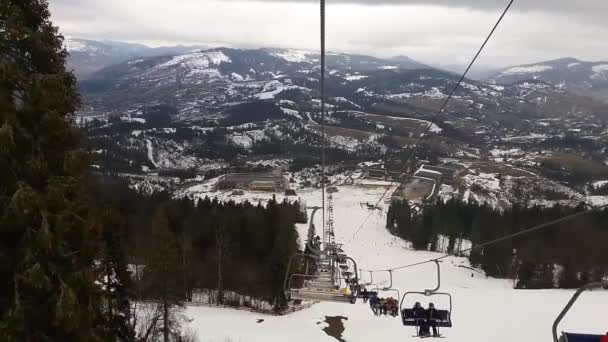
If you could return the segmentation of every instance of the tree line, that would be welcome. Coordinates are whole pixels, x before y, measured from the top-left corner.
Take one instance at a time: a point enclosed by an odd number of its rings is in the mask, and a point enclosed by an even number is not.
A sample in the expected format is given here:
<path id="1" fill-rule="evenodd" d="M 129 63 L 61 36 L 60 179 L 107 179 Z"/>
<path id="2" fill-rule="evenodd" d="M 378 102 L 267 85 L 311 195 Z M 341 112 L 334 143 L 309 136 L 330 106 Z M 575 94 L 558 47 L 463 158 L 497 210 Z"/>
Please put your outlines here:
<path id="1" fill-rule="evenodd" d="M 467 256 L 473 266 L 480 267 L 490 276 L 495 277 L 516 279 L 516 288 L 575 288 L 592 281 L 599 281 L 608 274 L 608 255 L 604 252 L 608 242 L 608 210 L 602 210 L 570 220 L 541 231 L 528 234 L 490 246 L 474 250 Z M 407 201 L 395 200 L 390 205 L 387 217 L 387 227 L 393 234 L 410 241 L 415 249 L 446 252 L 458 255 L 459 251 L 510 234 L 522 231 L 532 226 L 548 222 L 564 216 L 586 210 L 585 206 L 581 205 L 575 208 L 557 205 L 548 209 L 539 206 L 527 207 L 516 205 L 504 211 L 473 202 L 465 203 L 456 200 L 440 201 L 426 205 L 420 214 L 411 208 Z"/>
<path id="2" fill-rule="evenodd" d="M 138 317 L 138 302 L 151 302 L 158 306 L 159 322 L 180 323 L 175 317 L 181 303 L 192 301 L 197 292 L 204 289 L 212 289 L 211 303 L 240 306 L 242 302 L 232 303 L 224 298 L 224 292 L 237 293 L 247 298 L 271 303 L 277 311 L 287 306 L 282 285 L 289 257 L 298 251 L 298 235 L 293 224 L 306 222 L 306 215 L 298 202 L 278 202 L 273 198 L 266 205 L 248 203 L 222 202 L 208 198 L 194 200 L 186 198 L 174 199 L 164 192 L 147 196 L 131 189 L 121 179 L 108 177 L 98 182 L 96 196 L 103 213 L 101 218 L 109 257 L 109 264 L 102 262 L 102 269 L 107 269 L 105 278 L 114 280 L 107 288 L 117 287 L 122 290 L 109 290 L 108 298 L 121 294 L 122 298 L 107 301 L 108 305 L 115 302 L 114 308 L 122 307 L 121 317 L 132 317 L 131 322 Z M 172 333 L 180 329 L 164 328 L 161 323 L 158 329 Z M 137 302 L 129 308 L 119 303 Z"/>

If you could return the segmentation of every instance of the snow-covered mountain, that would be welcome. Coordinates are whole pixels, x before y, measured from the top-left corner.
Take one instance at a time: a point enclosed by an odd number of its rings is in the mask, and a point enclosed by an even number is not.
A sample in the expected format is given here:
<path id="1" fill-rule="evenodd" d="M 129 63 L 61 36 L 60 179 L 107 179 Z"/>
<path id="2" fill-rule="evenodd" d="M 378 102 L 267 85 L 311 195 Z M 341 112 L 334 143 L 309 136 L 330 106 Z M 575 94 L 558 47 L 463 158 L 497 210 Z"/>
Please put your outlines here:
<path id="1" fill-rule="evenodd" d="M 176 106 L 178 120 L 201 120 L 223 112 L 226 106 L 254 100 L 288 100 L 294 103 L 292 110 L 307 111 L 318 100 L 319 56 L 316 52 L 301 50 L 273 49 L 243 49 L 218 48 L 175 55 L 134 59 L 102 69 L 91 76 L 91 80 L 80 83 L 86 94 L 85 101 L 103 110 L 141 107 L 145 103 L 170 103 Z M 458 78 L 455 74 L 431 68 L 403 57 L 387 60 L 366 56 L 330 52 L 327 57 L 327 90 L 331 103 L 339 109 L 382 111 L 386 114 L 423 118 L 437 111 L 437 102 L 450 92 Z M 472 134 L 476 132 L 497 133 L 501 135 L 522 134 L 535 127 L 525 120 L 532 118 L 575 118 L 578 123 L 590 121 L 597 122 L 598 117 L 605 117 L 606 112 L 598 109 L 598 103 L 585 100 L 567 92 L 565 88 L 537 81 L 526 81 L 505 85 L 498 85 L 469 80 L 462 84 L 445 113 L 450 124 Z M 512 127 L 518 131 L 505 132 Z M 523 70 L 514 68 L 511 73 Z"/>
<path id="2" fill-rule="evenodd" d="M 437 111 L 458 80 L 458 75 L 416 64 L 407 59 L 387 60 L 366 56 L 330 52 L 327 62 L 327 133 L 332 162 L 349 163 L 396 158 L 430 127 L 429 149 L 416 157 L 458 163 L 468 169 L 451 191 L 440 190 L 439 195 L 474 200 L 502 207 L 521 201 L 551 203 L 558 201 L 577 203 L 584 197 L 584 183 L 608 179 L 608 150 L 604 148 L 608 138 L 608 107 L 600 102 L 571 93 L 565 87 L 532 80 L 502 85 L 465 80 L 442 115 L 436 116 Z M 87 130 L 91 149 L 97 154 L 100 170 L 140 174 L 186 170 L 189 176 L 210 175 L 221 170 L 246 170 L 285 165 L 314 166 L 321 145 L 320 132 L 319 54 L 306 50 L 213 48 L 180 54 L 132 59 L 100 70 L 79 84 L 83 94 L 82 123 L 100 119 Z M 576 192 L 555 183 L 572 179 L 578 182 Z"/>
<path id="3" fill-rule="evenodd" d="M 546 82 L 551 84 L 565 87 L 572 91 L 593 95 L 608 99 L 608 62 L 593 62 L 581 61 L 574 58 L 565 58 L 555 60 L 506 68 L 489 78 L 498 83 L 506 84 L 528 80 L 536 80 Z"/>
<path id="4" fill-rule="evenodd" d="M 203 46 L 177 46 L 152 48 L 142 44 L 138 44 L 113 41 L 100 41 L 75 38 L 66 38 L 64 45 L 69 54 L 67 63 L 69 69 L 73 69 L 78 79 L 85 79 L 91 74 L 108 66 L 122 62 L 137 57 L 146 57 L 184 53 L 198 49 L 203 48 Z"/>

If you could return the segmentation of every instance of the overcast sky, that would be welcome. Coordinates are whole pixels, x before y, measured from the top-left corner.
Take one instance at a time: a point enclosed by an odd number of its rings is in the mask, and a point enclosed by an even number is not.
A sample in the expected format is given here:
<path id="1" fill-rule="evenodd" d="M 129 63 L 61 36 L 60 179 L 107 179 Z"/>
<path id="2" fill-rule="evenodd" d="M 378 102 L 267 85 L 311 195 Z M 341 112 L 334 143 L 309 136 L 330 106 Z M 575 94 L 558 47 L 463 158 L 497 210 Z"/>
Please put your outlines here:
<path id="1" fill-rule="evenodd" d="M 297 0 L 243 1 L 221 0 L 49 0 L 53 19 L 65 36 L 140 42 L 150 45 L 171 45 L 181 43 L 198 43 L 242 47 L 280 47 L 318 49 L 319 17 L 318 1 Z M 507 4 L 506 0 L 327 0 L 327 45 L 329 50 L 368 54 L 383 57 L 402 54 L 428 64 L 441 65 L 463 64 L 471 58 Z M 608 0 L 515 0 L 512 10 L 505 19 L 479 61 L 479 66 L 503 66 L 571 56 L 587 60 L 608 60 L 606 41 L 608 34 L 608 22 L 604 16 L 608 11 Z"/>

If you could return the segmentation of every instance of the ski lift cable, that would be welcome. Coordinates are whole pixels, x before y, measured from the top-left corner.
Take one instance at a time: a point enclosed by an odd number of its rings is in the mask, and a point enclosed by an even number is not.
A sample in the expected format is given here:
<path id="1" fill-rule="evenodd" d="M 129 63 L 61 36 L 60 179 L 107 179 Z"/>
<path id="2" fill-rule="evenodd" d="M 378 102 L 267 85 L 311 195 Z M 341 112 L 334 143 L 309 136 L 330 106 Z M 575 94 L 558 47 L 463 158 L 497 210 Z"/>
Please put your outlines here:
<path id="1" fill-rule="evenodd" d="M 548 228 L 575 218 L 585 216 L 597 211 L 605 209 L 608 209 L 608 203 L 572 214 L 547 222 L 525 229 L 521 231 L 503 236 L 468 248 L 461 251 L 461 253 L 468 252 L 483 248 L 521 236 Z M 395 267 L 389 269 L 367 270 L 363 269 L 362 271 L 375 273 L 376 272 L 389 272 L 414 267 L 438 261 L 454 255 L 450 253 L 447 253 L 440 257 L 434 258 L 419 262 L 401 266 Z"/>
<path id="2" fill-rule="evenodd" d="M 325 168 L 326 160 L 325 151 L 326 147 L 325 128 L 325 56 L 326 52 L 325 51 L 325 0 L 320 0 L 320 60 L 321 65 L 320 76 L 321 107 L 321 181 L 322 203 L 322 232 L 323 242 L 325 239 L 325 228 L 326 224 L 325 219 L 325 212 L 326 208 L 325 203 Z"/>
<path id="3" fill-rule="evenodd" d="M 429 119 L 429 124 L 423 132 L 418 138 L 415 144 L 411 149 L 405 160 L 405 166 L 413 156 L 423 140 L 428 136 L 427 134 L 432 128 L 437 117 L 441 115 L 466 77 L 472 67 L 475 63 L 487 44 L 506 15 L 514 3 L 514 0 L 510 0 L 508 4 L 478 50 L 474 57 L 470 62 L 458 81 L 449 94 L 438 111 Z M 379 206 L 381 202 L 395 182 L 393 179 L 377 202 L 375 206 Z M 359 232 L 363 228 L 373 212 L 370 212 L 363 221 L 353 235 L 354 239 Z"/>

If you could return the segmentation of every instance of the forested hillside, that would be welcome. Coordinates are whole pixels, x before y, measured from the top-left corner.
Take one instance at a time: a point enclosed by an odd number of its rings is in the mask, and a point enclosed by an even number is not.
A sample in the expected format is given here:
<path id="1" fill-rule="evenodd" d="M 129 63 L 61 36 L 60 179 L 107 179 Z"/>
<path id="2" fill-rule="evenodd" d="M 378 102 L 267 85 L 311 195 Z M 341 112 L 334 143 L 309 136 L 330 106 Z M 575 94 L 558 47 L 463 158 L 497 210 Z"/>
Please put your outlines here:
<path id="1" fill-rule="evenodd" d="M 278 310 L 286 304 L 282 287 L 287 262 L 290 256 L 298 250 L 298 236 L 293 224 L 306 222 L 306 216 L 298 202 L 278 202 L 272 199 L 264 206 L 258 203 L 248 203 L 220 202 L 207 198 L 196 201 L 186 199 L 173 199 L 166 193 L 159 193 L 149 196 L 143 195 L 131 189 L 120 180 L 106 178 L 98 187 L 98 195 L 105 211 L 111 235 L 121 230 L 123 238 L 112 240 L 117 244 L 114 248 L 123 252 L 126 260 L 131 265 L 142 266 L 142 272 L 135 277 L 140 282 L 135 286 L 141 291 L 142 299 L 163 300 L 165 295 L 158 287 L 166 286 L 178 302 L 191 300 L 194 292 L 204 289 L 214 289 L 218 291 L 216 300 L 222 303 L 222 291 L 232 291 L 273 303 Z"/>
<path id="2" fill-rule="evenodd" d="M 472 265 L 480 266 L 491 277 L 517 279 L 517 288 L 575 288 L 592 281 L 600 281 L 608 272 L 608 257 L 605 243 L 608 239 L 608 210 L 604 210 L 555 225 L 554 229 L 529 234 L 524 238 L 515 238 L 487 248 L 475 249 L 468 255 Z M 483 205 L 450 200 L 446 202 L 441 201 L 427 205 L 422 214 L 416 214 L 405 201 L 393 201 L 387 214 L 387 228 L 394 234 L 405 239 L 411 240 L 415 249 L 438 251 L 459 254 L 459 250 L 466 250 L 470 244 L 476 245 L 584 210 L 584 206 L 573 208 L 556 205 L 551 208 L 514 206 L 508 210 L 502 211 Z"/>

